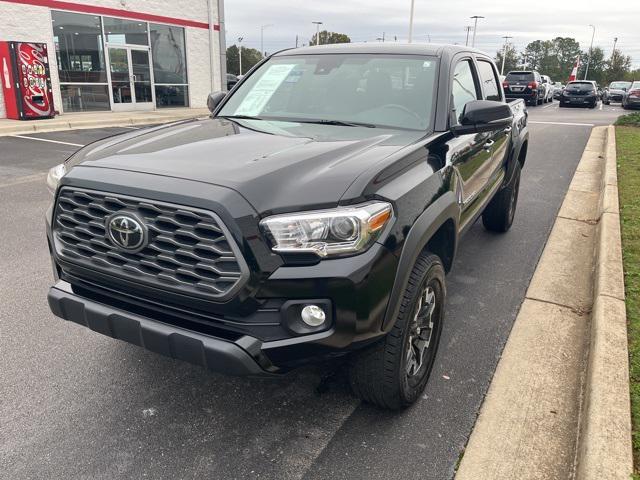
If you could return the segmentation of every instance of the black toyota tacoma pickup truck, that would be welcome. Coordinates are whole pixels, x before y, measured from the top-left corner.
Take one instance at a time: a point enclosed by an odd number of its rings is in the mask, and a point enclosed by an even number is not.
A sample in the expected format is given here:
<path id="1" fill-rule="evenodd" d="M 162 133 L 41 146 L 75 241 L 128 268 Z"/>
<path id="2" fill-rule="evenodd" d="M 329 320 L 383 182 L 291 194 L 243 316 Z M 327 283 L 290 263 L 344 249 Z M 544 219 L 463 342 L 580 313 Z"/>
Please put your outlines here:
<path id="1" fill-rule="evenodd" d="M 443 326 L 446 289 L 445 275 L 452 267 L 459 240 L 479 217 L 490 231 L 506 232 L 512 224 L 528 142 L 527 112 L 521 99 L 507 104 L 492 58 L 477 50 L 457 46 L 352 44 L 319 46 L 282 51 L 262 61 L 229 92 L 209 95 L 210 117 L 131 132 L 90 144 L 50 171 L 47 180 L 54 199 L 46 217 L 55 281 L 47 296 L 52 313 L 103 334 L 222 373 L 237 375 L 278 375 L 305 364 L 346 356 L 354 392 L 365 400 L 387 408 L 400 408 L 416 401 L 428 380 Z"/>

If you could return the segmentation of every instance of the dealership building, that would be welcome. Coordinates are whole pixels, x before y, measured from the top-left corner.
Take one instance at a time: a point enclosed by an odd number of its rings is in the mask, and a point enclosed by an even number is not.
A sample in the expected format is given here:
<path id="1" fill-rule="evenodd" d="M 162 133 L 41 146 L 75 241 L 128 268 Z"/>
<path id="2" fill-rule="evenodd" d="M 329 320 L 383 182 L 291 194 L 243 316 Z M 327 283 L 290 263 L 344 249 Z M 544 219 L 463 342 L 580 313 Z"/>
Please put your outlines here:
<path id="1" fill-rule="evenodd" d="M 223 0 L 100 0 L 68 1 L 46 0 L 0 0 L 0 41 L 46 43 L 54 109 L 61 114 L 79 112 L 151 110 L 180 107 L 205 108 L 208 92 L 222 90 L 226 71 Z M 3 95 L 0 92 L 0 118 L 7 117 Z"/>

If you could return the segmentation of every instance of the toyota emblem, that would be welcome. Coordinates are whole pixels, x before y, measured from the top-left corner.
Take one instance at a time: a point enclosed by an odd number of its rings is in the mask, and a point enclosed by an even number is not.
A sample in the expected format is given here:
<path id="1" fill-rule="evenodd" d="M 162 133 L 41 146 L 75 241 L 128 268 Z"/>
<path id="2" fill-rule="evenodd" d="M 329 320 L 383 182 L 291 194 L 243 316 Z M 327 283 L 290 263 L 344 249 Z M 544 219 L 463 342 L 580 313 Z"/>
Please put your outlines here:
<path id="1" fill-rule="evenodd" d="M 146 246 L 147 237 L 145 228 L 141 221 L 130 214 L 118 214 L 111 217 L 107 220 L 107 234 L 112 243 L 123 250 L 132 251 L 138 251 Z"/>

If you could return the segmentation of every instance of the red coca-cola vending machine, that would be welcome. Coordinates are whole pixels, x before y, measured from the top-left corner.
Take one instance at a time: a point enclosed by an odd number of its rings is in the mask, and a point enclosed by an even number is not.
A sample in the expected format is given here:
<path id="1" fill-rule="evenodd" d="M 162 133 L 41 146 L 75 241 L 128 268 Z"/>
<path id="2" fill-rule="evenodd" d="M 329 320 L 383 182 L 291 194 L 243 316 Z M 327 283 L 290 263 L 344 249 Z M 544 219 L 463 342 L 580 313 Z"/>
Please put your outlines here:
<path id="1" fill-rule="evenodd" d="M 0 41 L 0 75 L 2 79 L 3 94 L 8 118 L 23 120 L 54 117 L 54 109 L 47 49 L 47 45 L 43 43 Z"/>

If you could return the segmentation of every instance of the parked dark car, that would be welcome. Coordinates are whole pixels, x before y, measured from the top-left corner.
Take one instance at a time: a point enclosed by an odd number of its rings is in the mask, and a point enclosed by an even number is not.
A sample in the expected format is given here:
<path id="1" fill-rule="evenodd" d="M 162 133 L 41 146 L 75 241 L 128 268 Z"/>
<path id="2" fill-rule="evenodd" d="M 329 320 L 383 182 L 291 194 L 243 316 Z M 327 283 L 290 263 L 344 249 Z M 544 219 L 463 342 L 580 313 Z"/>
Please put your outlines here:
<path id="1" fill-rule="evenodd" d="M 611 102 L 621 102 L 626 92 L 629 88 L 633 82 L 620 81 L 610 82 L 609 86 L 604 89 L 602 99 L 603 103 L 609 106 Z"/>
<path id="2" fill-rule="evenodd" d="M 640 81 L 634 81 L 625 93 L 622 100 L 622 107 L 625 109 L 629 109 L 636 108 L 640 107 Z"/>
<path id="3" fill-rule="evenodd" d="M 573 81 L 567 83 L 560 99 L 560 107 L 573 106 L 579 106 L 592 108 L 596 107 L 598 100 L 598 92 L 596 82 L 586 80 L 584 81 Z"/>
<path id="4" fill-rule="evenodd" d="M 231 90 L 238 82 L 239 80 L 237 76 L 229 73 L 226 75 L 227 79 L 227 90 Z"/>
<path id="5" fill-rule="evenodd" d="M 55 315 L 150 350 L 231 375 L 275 375 L 305 364 L 346 356 L 352 388 L 362 399 L 393 410 L 411 404 L 421 395 L 433 365 L 443 325 L 446 296 L 445 274 L 451 270 L 461 237 L 479 217 L 488 230 L 505 233 L 512 226 L 528 144 L 527 112 L 521 99 L 506 104 L 493 59 L 478 50 L 457 46 L 378 44 L 368 43 L 318 46 L 282 51 L 265 60 L 232 92 L 209 95 L 212 117 L 142 130 L 94 142 L 51 171 L 46 181 L 54 195 L 45 220 L 56 280 L 47 297 Z"/>
<path id="6" fill-rule="evenodd" d="M 539 72 L 535 71 L 510 71 L 503 82 L 503 88 L 507 99 L 523 99 L 529 105 L 533 106 L 542 104 L 545 100 L 547 93 L 547 89 Z"/>

